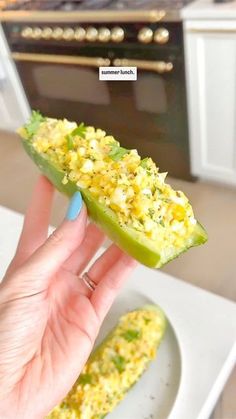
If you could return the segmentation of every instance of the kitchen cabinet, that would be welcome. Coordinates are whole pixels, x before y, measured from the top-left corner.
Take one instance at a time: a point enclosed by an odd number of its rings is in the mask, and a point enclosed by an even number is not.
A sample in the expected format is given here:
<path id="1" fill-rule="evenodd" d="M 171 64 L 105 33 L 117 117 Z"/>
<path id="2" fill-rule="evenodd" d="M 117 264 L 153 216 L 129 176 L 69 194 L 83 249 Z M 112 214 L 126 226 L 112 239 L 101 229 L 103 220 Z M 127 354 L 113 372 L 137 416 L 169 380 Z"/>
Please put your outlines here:
<path id="1" fill-rule="evenodd" d="M 186 19 L 184 23 L 186 62 L 186 69 L 188 100 L 189 127 L 190 135 L 191 165 L 192 173 L 198 177 L 226 183 L 232 185 L 236 185 L 236 16 L 232 19 L 222 20 L 218 18 Z"/>
<path id="2" fill-rule="evenodd" d="M 30 111 L 28 103 L 26 98 L 20 81 L 15 68 L 13 61 L 11 59 L 10 55 L 4 35 L 2 30 L 0 26 L 0 128 L 5 130 L 14 131 L 18 127 L 23 124 L 30 115 Z"/>

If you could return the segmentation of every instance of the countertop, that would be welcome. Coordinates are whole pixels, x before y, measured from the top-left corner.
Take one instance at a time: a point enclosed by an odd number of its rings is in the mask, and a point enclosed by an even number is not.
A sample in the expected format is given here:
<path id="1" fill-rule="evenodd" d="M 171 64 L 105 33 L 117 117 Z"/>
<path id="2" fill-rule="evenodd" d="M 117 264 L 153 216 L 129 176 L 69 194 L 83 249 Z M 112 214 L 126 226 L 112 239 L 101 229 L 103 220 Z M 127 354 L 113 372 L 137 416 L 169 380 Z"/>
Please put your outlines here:
<path id="1" fill-rule="evenodd" d="M 212 19 L 226 19 L 231 20 L 236 19 L 236 1 L 231 1 L 224 3 L 215 3 L 211 0 L 197 0 L 189 5 L 182 9 L 181 15 L 182 19 L 199 19 L 203 20 Z"/>

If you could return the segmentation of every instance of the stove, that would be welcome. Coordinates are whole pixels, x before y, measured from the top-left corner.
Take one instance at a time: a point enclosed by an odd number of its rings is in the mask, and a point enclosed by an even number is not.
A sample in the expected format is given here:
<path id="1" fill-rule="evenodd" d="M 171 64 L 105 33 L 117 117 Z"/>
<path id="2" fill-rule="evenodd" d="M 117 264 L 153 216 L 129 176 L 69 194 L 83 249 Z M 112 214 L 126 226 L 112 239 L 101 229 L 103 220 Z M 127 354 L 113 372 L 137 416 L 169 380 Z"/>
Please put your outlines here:
<path id="1" fill-rule="evenodd" d="M 106 21 L 114 19 L 114 14 L 119 13 L 120 20 L 128 21 L 135 20 L 139 20 L 143 16 L 144 20 L 149 21 L 156 21 L 160 19 L 173 21 L 180 19 L 180 11 L 184 6 L 193 0 L 0 0 L 0 16 L 2 20 L 10 20 L 14 18 L 18 20 L 25 19 L 30 20 L 30 18 L 34 19 L 47 20 L 58 19 L 63 17 L 68 20 L 75 16 L 83 18 L 84 13 L 87 19 L 88 13 L 92 13 L 90 17 L 92 20 L 95 12 L 97 17 L 101 14 L 106 17 Z"/>
<path id="2" fill-rule="evenodd" d="M 170 175 L 191 180 L 189 152 L 183 37 L 183 26 L 180 16 L 180 10 L 190 0 L 33 0 L 0 0 L 0 20 L 9 45 L 10 57 L 14 62 L 31 108 L 36 109 L 49 116 L 74 120 L 102 128 L 111 133 L 127 148 L 138 148 L 142 156 L 151 156 L 158 164 L 161 171 L 168 167 Z M 118 83 L 99 81 L 97 69 L 101 66 L 113 66 L 118 67 L 133 66 L 137 67 L 138 77 L 136 82 L 127 81 Z"/>

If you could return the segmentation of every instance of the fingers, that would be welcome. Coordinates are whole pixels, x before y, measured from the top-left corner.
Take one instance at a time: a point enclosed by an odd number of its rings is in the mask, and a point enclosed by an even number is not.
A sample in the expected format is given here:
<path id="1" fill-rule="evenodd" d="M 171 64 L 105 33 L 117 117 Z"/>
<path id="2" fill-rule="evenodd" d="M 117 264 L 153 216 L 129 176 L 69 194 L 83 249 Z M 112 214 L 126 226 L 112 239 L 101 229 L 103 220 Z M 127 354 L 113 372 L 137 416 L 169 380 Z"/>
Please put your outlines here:
<path id="1" fill-rule="evenodd" d="M 90 296 L 90 300 L 100 320 L 102 321 L 107 313 L 119 291 L 127 278 L 132 272 L 137 265 L 137 262 L 132 258 L 120 250 L 117 246 L 113 244 L 95 262 L 88 272 L 89 277 L 97 284 L 96 290 L 91 293 L 84 283 L 80 283 L 80 287 Z"/>
<path id="2" fill-rule="evenodd" d="M 114 244 L 112 244 L 93 264 L 87 272 L 89 278 L 93 281 L 95 285 L 98 285 L 100 281 L 104 278 L 107 273 L 119 258 L 124 254 L 121 249 Z M 85 285 L 84 281 L 80 280 L 82 281 L 79 281 L 79 288 L 81 292 L 85 295 L 90 298 L 92 294 L 90 289 Z"/>
<path id="3" fill-rule="evenodd" d="M 104 321 L 103 320 L 110 308 L 119 291 L 133 271 L 138 264 L 136 261 L 129 256 L 123 253 L 119 257 L 112 266 L 107 272 L 104 277 L 99 283 L 91 297 L 91 302 L 95 310 L 100 321 Z"/>
<path id="4" fill-rule="evenodd" d="M 96 285 L 103 279 L 108 270 L 112 267 L 115 262 L 123 252 L 114 244 L 112 244 L 94 263 L 87 272 L 87 273 L 92 280 Z M 90 289 L 86 286 L 84 282 L 82 280 L 78 282 L 79 290 L 84 295 L 85 295 L 90 298 L 92 293 Z"/>
<path id="5" fill-rule="evenodd" d="M 112 244 L 95 262 L 92 266 L 89 271 L 89 276 L 93 279 L 95 283 L 99 283 L 100 281 L 116 262 L 120 257 L 124 255 L 124 254 L 121 249 L 120 249 L 114 244 Z"/>
<path id="6" fill-rule="evenodd" d="M 15 257 L 12 264 L 12 267 L 16 268 L 26 261 L 28 258 L 46 240 L 48 233 L 48 228 L 50 217 L 54 190 L 52 185 L 44 176 L 40 176 L 34 190 L 25 216 L 24 223 Z"/>
<path id="7" fill-rule="evenodd" d="M 103 232 L 94 224 L 90 223 L 86 229 L 85 236 L 81 244 L 74 252 L 65 263 L 63 267 L 71 272 L 79 275 L 86 267 L 92 258 L 105 240 L 105 236 Z"/>
<path id="8" fill-rule="evenodd" d="M 41 247 L 36 250 L 29 260 L 23 266 L 25 276 L 30 275 L 46 285 L 51 276 L 55 274 L 63 264 L 71 255 L 83 240 L 85 232 L 87 220 L 87 213 L 84 204 L 78 217 L 73 221 L 66 219 L 61 224 L 52 234 Z"/>

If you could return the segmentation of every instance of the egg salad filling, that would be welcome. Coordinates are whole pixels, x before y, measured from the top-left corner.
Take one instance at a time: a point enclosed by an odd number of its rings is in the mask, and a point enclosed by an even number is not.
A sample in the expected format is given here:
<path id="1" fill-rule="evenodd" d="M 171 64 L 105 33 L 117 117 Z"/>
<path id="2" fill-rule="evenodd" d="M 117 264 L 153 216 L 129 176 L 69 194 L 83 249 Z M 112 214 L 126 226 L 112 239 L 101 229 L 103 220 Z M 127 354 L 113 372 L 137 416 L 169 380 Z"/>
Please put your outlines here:
<path id="1" fill-rule="evenodd" d="M 151 360 L 155 358 L 156 352 L 164 333 L 165 327 L 165 319 L 163 313 L 156 306 L 146 306 L 148 307 L 130 312 L 122 316 L 117 326 L 111 333 L 103 343 L 95 352 L 85 366 L 80 376 L 67 396 L 47 417 L 47 419 L 101 419 L 114 409 L 117 404 L 123 399 L 127 392 L 136 382 L 148 366 Z"/>
<path id="2" fill-rule="evenodd" d="M 42 117 L 39 113 L 40 117 L 20 130 L 22 135 L 31 140 L 33 146 L 37 152 L 48 156 L 55 165 L 65 172 L 63 182 L 66 186 L 69 180 L 75 182 L 79 188 L 89 190 L 92 196 L 97 199 L 100 203 L 114 211 L 121 226 L 130 227 L 144 234 L 148 239 L 165 247 L 165 245 L 182 248 L 186 239 L 194 230 L 196 223 L 191 205 L 182 191 L 175 191 L 165 181 L 167 173 L 161 173 L 151 158 L 141 158 L 136 149 L 128 150 L 120 146 L 119 142 L 111 135 L 107 135 L 105 131 L 90 126 L 78 125 L 74 122 Z"/>

